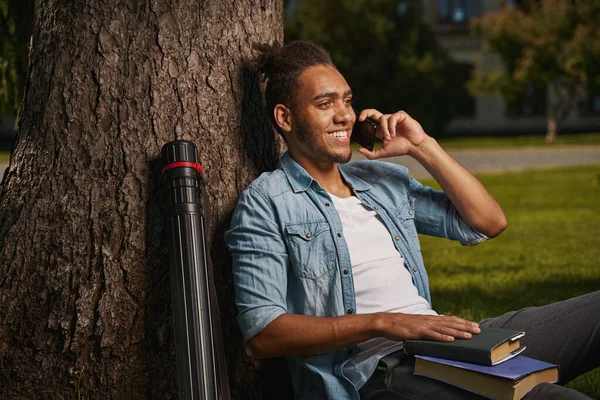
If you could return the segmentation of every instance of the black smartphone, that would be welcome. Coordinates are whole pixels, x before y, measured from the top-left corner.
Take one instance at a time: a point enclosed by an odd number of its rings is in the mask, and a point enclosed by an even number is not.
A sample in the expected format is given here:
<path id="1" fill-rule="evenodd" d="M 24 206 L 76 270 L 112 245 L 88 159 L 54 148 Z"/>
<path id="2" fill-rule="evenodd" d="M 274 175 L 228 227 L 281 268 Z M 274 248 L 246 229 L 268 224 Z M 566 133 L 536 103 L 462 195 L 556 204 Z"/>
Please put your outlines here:
<path id="1" fill-rule="evenodd" d="M 359 113 L 355 111 L 357 118 L 352 130 L 351 141 L 356 143 L 370 151 L 372 151 L 375 143 L 376 135 L 376 130 L 379 124 L 374 120 L 368 118 L 361 122 L 358 121 L 358 117 Z"/>

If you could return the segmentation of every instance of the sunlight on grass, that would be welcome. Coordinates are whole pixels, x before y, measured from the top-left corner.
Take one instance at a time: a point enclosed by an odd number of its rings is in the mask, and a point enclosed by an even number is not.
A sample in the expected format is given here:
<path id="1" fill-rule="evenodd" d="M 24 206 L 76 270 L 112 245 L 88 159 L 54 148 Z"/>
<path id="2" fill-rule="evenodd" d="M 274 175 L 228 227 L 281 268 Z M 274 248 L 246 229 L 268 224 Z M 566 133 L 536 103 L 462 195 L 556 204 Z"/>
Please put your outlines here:
<path id="1" fill-rule="evenodd" d="M 509 222 L 507 230 L 499 237 L 471 248 L 465 248 L 454 242 L 421 236 L 422 254 L 429 273 L 434 308 L 440 313 L 460 316 L 477 321 L 523 307 L 547 304 L 600 289 L 600 165 L 581 167 L 574 167 L 537 171 L 480 175 L 480 179 L 503 207 Z M 600 368 L 577 379 L 569 385 L 593 398 L 600 398 Z M 433 181 L 427 181 L 430 186 L 437 186 Z"/>
<path id="2" fill-rule="evenodd" d="M 600 145 L 600 133 L 585 133 L 581 134 L 568 134 L 560 135 L 554 143 L 546 143 L 544 135 L 510 136 L 491 137 L 483 136 L 469 137 L 439 138 L 435 139 L 446 149 L 482 149 L 530 147 L 557 148 L 565 146 L 580 145 L 580 146 L 593 145 Z M 351 143 L 351 148 L 355 151 L 360 147 L 355 143 Z M 378 147 L 382 144 L 378 141 L 375 146 Z"/>
<path id="3" fill-rule="evenodd" d="M 555 142 L 549 144 L 545 142 L 545 135 L 538 135 L 516 136 L 512 137 L 508 136 L 504 137 L 484 137 L 444 138 L 439 138 L 438 141 L 445 149 L 468 148 L 492 148 L 515 147 L 543 146 L 552 147 L 562 145 L 600 145 L 600 133 L 586 133 L 584 134 L 567 134 L 559 135 Z"/>

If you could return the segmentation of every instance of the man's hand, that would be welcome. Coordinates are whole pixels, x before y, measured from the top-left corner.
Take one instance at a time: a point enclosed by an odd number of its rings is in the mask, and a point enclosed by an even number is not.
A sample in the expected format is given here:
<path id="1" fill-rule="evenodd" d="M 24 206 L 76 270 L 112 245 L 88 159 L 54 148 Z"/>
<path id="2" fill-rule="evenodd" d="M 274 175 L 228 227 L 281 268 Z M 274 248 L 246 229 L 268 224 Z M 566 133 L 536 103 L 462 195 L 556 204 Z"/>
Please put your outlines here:
<path id="1" fill-rule="evenodd" d="M 478 324 L 456 317 L 422 315 L 382 312 L 371 314 L 357 314 L 334 317 L 320 317 L 292 314 L 283 314 L 274 320 L 248 342 L 249 347 L 254 355 L 261 358 L 319 354 L 334 350 L 378 337 L 384 337 L 395 340 L 416 339 L 428 339 L 442 341 L 452 341 L 456 338 L 467 339 L 473 334 L 481 333 Z"/>
<path id="2" fill-rule="evenodd" d="M 358 117 L 358 121 L 364 121 L 367 117 L 379 122 L 376 134 L 383 142 L 383 147 L 369 151 L 364 148 L 359 148 L 359 152 L 369 159 L 385 158 L 394 156 L 409 155 L 425 141 L 429 137 L 424 131 L 419 123 L 403 111 L 399 111 L 393 114 L 384 114 L 374 109 L 366 109 L 361 112 Z"/>
<path id="3" fill-rule="evenodd" d="M 478 324 L 458 317 L 448 316 L 425 315 L 396 313 L 378 313 L 379 319 L 377 323 L 382 336 L 392 340 L 423 339 L 442 341 L 450 342 L 455 338 L 466 339 L 472 338 L 472 334 L 480 334 L 480 329 Z"/>

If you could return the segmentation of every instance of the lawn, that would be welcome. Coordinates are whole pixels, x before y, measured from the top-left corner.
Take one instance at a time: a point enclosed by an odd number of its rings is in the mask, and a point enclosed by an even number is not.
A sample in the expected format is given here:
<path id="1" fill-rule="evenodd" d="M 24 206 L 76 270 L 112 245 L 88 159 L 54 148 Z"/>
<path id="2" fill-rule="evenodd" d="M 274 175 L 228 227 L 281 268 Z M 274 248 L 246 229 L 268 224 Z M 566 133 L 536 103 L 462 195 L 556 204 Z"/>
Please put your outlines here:
<path id="1" fill-rule="evenodd" d="M 582 134 L 567 134 L 559 135 L 556 141 L 550 144 L 546 143 L 543 135 L 506 136 L 496 137 L 480 136 L 468 137 L 440 138 L 436 140 L 446 149 L 491 148 L 505 148 L 541 146 L 550 147 L 577 145 L 600 145 L 600 133 L 584 133 Z M 352 142 L 352 149 L 357 150 L 359 146 Z M 376 147 L 380 146 L 380 142 L 376 142 Z"/>
<path id="2" fill-rule="evenodd" d="M 545 135 L 529 135 L 517 136 L 491 137 L 483 136 L 473 137 L 441 138 L 437 141 L 445 148 L 492 148 L 515 147 L 546 146 L 573 145 L 600 145 L 600 133 L 584 133 L 582 134 L 567 134 L 559 135 L 555 142 L 549 144 L 545 142 Z"/>
<path id="3" fill-rule="evenodd" d="M 509 222 L 507 230 L 499 237 L 471 248 L 461 247 L 458 243 L 422 236 L 422 251 L 429 274 L 434 308 L 440 313 L 460 316 L 477 321 L 487 317 L 497 316 L 507 311 L 534 305 L 541 305 L 600 289 L 600 165 L 513 173 L 490 174 L 478 176 L 504 208 Z M 600 400 L 600 368 L 573 381 L 569 386 Z M 426 181 L 430 186 L 435 186 L 434 182 Z"/>

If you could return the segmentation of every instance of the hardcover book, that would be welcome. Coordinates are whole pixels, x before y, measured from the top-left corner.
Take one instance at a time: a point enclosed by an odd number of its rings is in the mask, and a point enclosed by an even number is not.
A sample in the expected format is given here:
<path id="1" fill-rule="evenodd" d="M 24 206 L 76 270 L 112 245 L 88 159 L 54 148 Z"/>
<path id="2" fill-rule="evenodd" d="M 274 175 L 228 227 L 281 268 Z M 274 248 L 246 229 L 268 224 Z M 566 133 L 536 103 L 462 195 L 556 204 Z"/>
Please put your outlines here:
<path id="1" fill-rule="evenodd" d="M 494 367 L 424 356 L 415 356 L 415 374 L 435 379 L 467 390 L 491 399 L 510 400 L 518 400 L 525 396 L 535 385 L 545 382 L 553 383 L 558 381 L 558 366 L 556 365 L 522 356 L 517 356 Z"/>
<path id="2" fill-rule="evenodd" d="M 405 343 L 405 351 L 411 355 L 419 355 L 435 357 L 491 366 L 501 363 L 521 353 L 526 347 L 521 345 L 519 340 L 526 333 L 512 330 L 493 328 L 486 328 L 482 327 L 480 334 L 472 335 L 472 339 L 456 339 L 452 342 L 445 342 L 426 340 L 407 340 Z"/>

